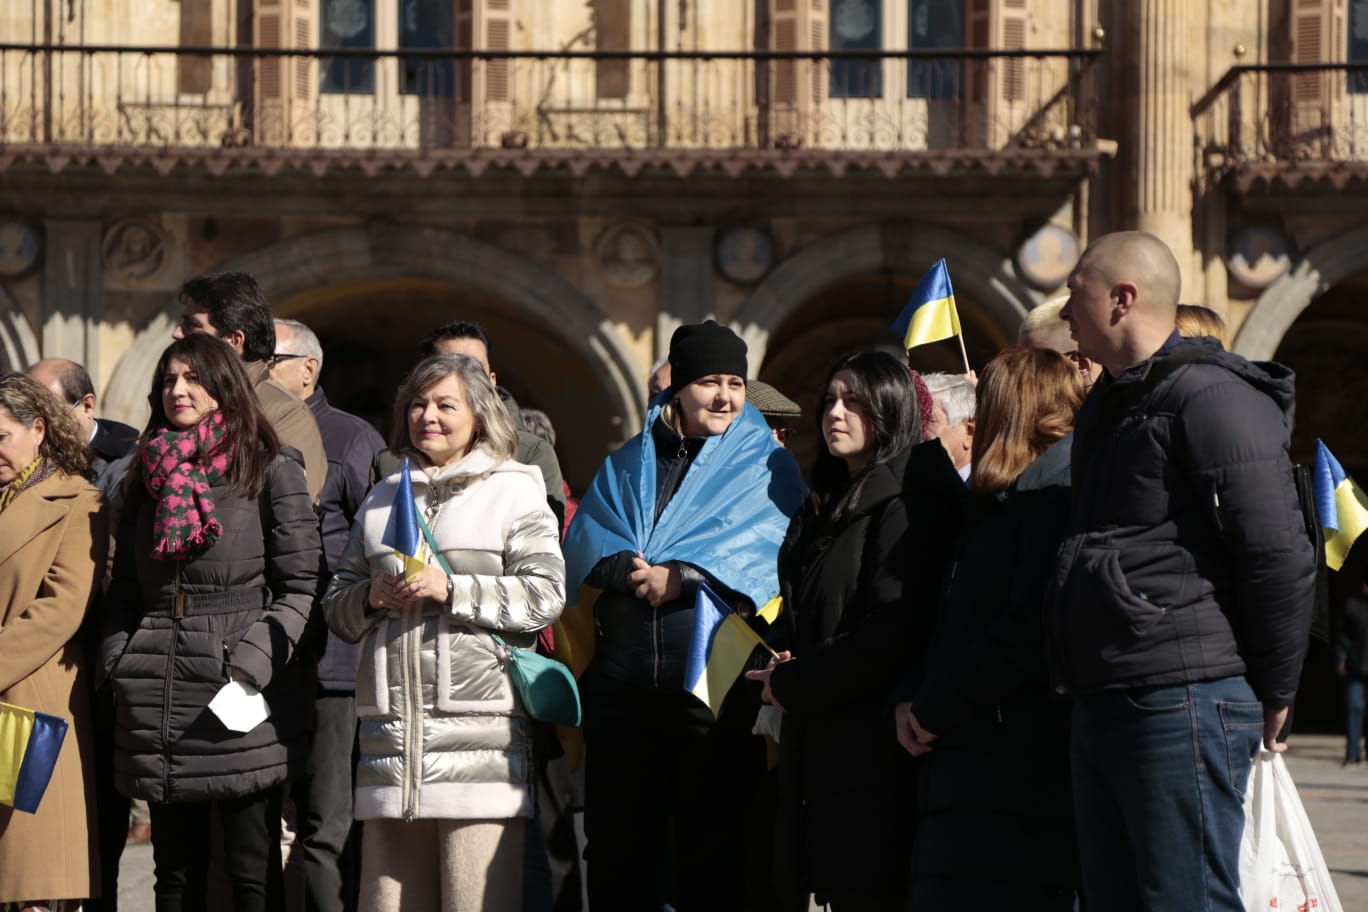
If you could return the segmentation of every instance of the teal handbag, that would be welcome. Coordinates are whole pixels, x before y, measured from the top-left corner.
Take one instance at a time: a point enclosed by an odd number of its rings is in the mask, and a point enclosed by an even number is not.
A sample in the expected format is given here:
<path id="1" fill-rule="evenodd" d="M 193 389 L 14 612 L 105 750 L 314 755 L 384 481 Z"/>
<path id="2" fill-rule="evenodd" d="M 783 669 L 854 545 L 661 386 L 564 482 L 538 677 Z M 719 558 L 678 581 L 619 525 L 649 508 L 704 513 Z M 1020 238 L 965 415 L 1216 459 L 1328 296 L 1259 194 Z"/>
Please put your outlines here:
<path id="1" fill-rule="evenodd" d="M 504 655 L 514 689 L 517 693 L 525 711 L 533 719 L 570 727 L 580 727 L 582 720 L 582 708 L 575 678 L 568 667 L 556 659 L 545 657 L 533 650 L 511 646 L 492 630 L 486 630 Z M 421 530 L 434 556 L 449 577 L 453 572 L 437 545 L 420 508 L 415 510 Z"/>

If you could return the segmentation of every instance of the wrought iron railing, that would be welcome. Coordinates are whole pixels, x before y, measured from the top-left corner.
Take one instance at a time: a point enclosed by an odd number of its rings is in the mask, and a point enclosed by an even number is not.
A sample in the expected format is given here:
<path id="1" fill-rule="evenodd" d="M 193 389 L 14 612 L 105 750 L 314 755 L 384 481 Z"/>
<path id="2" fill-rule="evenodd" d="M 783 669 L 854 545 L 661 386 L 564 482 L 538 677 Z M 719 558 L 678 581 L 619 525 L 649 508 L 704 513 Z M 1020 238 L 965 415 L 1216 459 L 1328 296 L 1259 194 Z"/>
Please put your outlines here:
<path id="1" fill-rule="evenodd" d="M 1232 67 L 1192 108 L 1200 141 L 1210 166 L 1218 169 L 1311 163 L 1368 163 L 1368 63 L 1326 63 L 1322 64 L 1263 64 Z"/>
<path id="2" fill-rule="evenodd" d="M 623 155 L 650 149 L 910 153 L 1089 149 L 1096 136 L 1096 104 L 1091 79 L 1098 50 L 1032 51 L 925 50 L 901 52 L 577 52 L 288 50 L 0 44 L 0 147 L 65 147 L 132 150 L 362 150 L 420 157 L 448 150 L 598 151 Z"/>

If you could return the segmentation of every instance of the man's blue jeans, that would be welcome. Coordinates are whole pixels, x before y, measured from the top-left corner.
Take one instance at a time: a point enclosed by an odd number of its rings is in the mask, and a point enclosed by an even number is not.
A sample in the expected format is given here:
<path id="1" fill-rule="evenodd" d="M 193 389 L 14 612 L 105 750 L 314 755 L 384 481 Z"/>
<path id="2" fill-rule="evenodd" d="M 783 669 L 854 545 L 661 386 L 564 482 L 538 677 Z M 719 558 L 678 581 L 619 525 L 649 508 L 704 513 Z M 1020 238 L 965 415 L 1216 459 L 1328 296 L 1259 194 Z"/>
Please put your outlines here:
<path id="1" fill-rule="evenodd" d="M 1349 674 L 1345 681 L 1346 715 L 1346 746 L 1345 761 L 1355 763 L 1362 760 L 1361 747 L 1365 709 L 1365 684 L 1368 679 L 1356 674 Z"/>
<path id="2" fill-rule="evenodd" d="M 1243 795 L 1262 735 L 1262 708 L 1243 676 L 1181 685 L 1106 690 L 1079 700 L 1074 706 L 1071 755 L 1077 829 L 1083 887 L 1088 908 L 1116 912 L 1129 910 L 1203 912 L 1244 912 L 1238 895 L 1239 851 L 1244 822 Z"/>

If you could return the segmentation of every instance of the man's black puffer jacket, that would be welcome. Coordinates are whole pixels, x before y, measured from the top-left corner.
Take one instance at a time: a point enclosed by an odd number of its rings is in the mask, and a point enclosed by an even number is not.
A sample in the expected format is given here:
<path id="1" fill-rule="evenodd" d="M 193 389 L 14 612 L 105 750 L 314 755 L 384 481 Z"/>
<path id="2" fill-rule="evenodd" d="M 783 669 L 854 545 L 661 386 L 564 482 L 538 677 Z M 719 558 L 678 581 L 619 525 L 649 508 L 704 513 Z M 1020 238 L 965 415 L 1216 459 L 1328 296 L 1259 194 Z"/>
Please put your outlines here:
<path id="1" fill-rule="evenodd" d="M 1052 583 L 1050 647 L 1057 693 L 1112 687 L 1186 683 L 1245 674 L 1259 699 L 1275 708 L 1291 704 L 1306 649 L 1315 571 L 1311 542 L 1305 534 L 1288 452 L 1294 400 L 1293 372 L 1275 363 L 1256 364 L 1222 350 L 1212 339 L 1179 340 L 1175 334 L 1155 356 L 1097 384 L 1078 415 L 1073 450 L 1073 495 L 1069 524 Z M 1182 356 L 1192 361 L 1150 384 L 1148 373 L 1187 346 L 1201 347 Z"/>
<path id="2" fill-rule="evenodd" d="M 316 675 L 312 664 L 291 660 L 312 612 L 322 558 L 319 528 L 299 462 L 281 454 L 269 464 L 260 501 L 229 494 L 222 483 L 211 490 L 222 534 L 210 549 L 188 561 L 152 560 L 154 502 L 140 484 L 130 491 L 120 522 L 112 585 L 109 591 L 101 667 L 112 688 L 116 704 L 115 783 L 122 793 L 161 804 L 245 796 L 279 784 L 306 753 Z M 272 715 L 247 733 L 230 732 L 206 706 L 229 679 L 230 666 L 239 668 L 263 690 Z M 177 591 L 184 596 L 183 611 L 176 611 Z"/>

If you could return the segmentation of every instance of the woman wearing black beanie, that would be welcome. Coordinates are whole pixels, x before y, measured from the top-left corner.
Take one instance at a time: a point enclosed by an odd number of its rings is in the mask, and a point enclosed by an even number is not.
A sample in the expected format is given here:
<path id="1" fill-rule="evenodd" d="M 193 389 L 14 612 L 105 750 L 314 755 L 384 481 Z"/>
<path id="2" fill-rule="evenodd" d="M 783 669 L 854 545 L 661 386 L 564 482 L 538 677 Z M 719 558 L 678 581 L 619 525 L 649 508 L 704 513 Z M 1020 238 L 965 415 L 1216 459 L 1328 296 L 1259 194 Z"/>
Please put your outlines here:
<path id="1" fill-rule="evenodd" d="M 704 585 L 760 630 L 765 625 L 753 615 L 779 591 L 775 559 L 786 528 L 805 492 L 794 458 L 775 443 L 762 416 L 745 402 L 746 344 L 730 330 L 709 321 L 680 327 L 670 341 L 671 386 L 653 400 L 644 430 L 609 458 L 584 497 L 565 543 L 568 591 L 574 600 L 580 584 L 602 590 L 595 605 L 595 655 L 582 680 L 586 745 L 586 819 L 589 902 L 595 912 L 654 910 L 669 904 L 678 911 L 750 908 L 742 883 L 755 882 L 752 824 L 746 815 L 766 766 L 763 742 L 749 733 L 758 707 L 758 689 L 743 681 L 731 688 L 718 716 L 684 687 L 684 674 L 696 618 L 695 606 Z"/>

